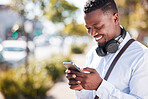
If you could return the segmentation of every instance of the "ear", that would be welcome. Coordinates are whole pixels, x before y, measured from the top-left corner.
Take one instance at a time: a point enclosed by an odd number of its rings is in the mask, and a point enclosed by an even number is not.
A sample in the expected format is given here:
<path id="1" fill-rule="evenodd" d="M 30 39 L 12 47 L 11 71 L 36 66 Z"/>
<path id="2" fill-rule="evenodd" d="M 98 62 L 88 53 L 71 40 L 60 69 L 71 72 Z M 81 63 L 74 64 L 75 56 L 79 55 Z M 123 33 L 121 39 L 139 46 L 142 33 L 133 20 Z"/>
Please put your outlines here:
<path id="1" fill-rule="evenodd" d="M 117 24 L 119 23 L 119 14 L 118 13 L 114 13 L 113 16 L 114 23 Z"/>

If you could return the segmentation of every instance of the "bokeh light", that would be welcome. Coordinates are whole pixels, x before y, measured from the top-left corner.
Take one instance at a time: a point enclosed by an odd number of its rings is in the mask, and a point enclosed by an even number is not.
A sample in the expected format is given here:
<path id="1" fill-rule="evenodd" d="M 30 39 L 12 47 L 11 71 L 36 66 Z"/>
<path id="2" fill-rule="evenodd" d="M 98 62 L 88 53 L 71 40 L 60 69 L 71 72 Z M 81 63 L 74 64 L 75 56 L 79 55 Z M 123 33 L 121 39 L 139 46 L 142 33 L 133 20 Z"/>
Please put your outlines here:
<path id="1" fill-rule="evenodd" d="M 12 38 L 17 39 L 18 37 L 18 33 L 17 32 L 13 32 L 12 34 Z"/>
<path id="2" fill-rule="evenodd" d="M 43 33 L 42 32 L 40 29 L 36 29 L 35 31 L 35 35 L 38 36 L 39 36 Z"/>

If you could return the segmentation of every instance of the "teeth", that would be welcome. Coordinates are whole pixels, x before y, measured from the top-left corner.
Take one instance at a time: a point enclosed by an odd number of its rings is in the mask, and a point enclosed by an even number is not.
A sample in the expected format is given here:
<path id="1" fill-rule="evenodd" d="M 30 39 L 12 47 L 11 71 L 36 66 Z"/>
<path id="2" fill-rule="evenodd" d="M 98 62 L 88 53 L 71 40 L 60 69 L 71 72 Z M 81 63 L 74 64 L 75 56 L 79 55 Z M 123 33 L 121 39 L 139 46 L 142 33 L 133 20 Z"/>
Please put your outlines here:
<path id="1" fill-rule="evenodd" d="M 102 36 L 98 36 L 100 37 L 95 38 L 95 40 L 99 40 L 103 37 Z"/>

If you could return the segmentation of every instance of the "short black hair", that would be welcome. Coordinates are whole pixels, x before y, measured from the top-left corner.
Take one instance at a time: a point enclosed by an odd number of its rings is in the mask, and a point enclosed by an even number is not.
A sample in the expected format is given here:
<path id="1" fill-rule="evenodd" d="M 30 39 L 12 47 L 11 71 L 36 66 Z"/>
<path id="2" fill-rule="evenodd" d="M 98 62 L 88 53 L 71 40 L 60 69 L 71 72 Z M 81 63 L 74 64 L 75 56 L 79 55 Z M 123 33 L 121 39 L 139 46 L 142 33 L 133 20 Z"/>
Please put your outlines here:
<path id="1" fill-rule="evenodd" d="M 119 12 L 118 11 L 116 4 L 114 0 L 88 0 L 85 5 L 84 8 L 84 13 L 88 13 L 95 10 L 100 9 L 104 12 L 103 13 L 107 11 L 111 10 L 115 13 Z"/>

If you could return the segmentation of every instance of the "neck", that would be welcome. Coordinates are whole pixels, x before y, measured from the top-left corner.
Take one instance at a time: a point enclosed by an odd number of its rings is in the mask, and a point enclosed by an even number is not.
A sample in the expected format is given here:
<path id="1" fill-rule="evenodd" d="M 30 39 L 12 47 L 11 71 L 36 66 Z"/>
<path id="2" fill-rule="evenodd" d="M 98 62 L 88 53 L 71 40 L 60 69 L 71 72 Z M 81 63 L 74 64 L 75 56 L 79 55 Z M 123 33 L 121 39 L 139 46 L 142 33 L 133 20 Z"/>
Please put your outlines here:
<path id="1" fill-rule="evenodd" d="M 115 38 L 121 35 L 121 28 L 118 24 L 116 34 L 114 38 Z"/>

